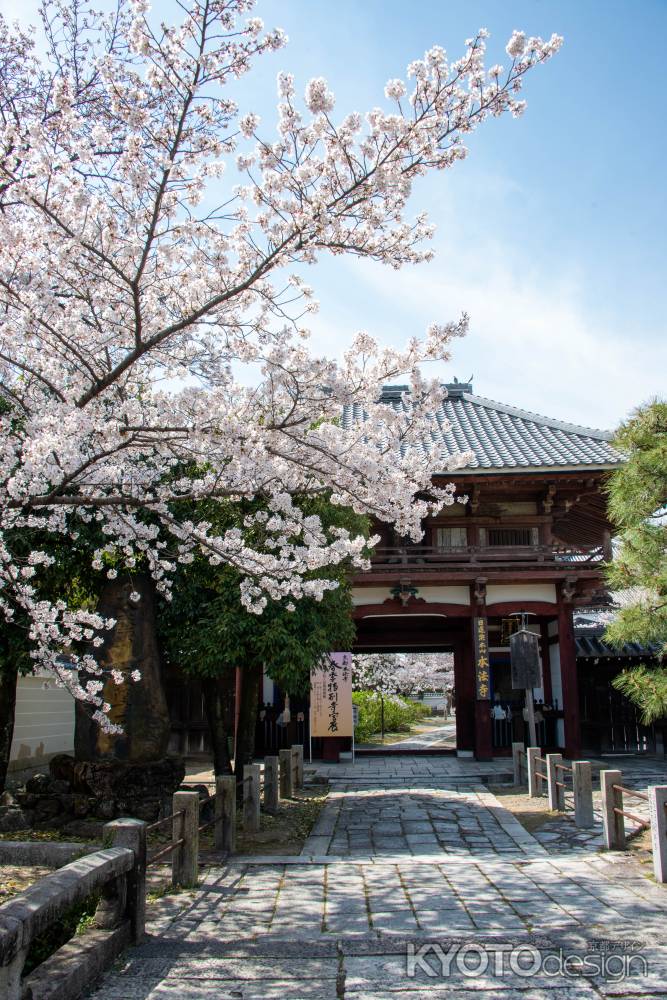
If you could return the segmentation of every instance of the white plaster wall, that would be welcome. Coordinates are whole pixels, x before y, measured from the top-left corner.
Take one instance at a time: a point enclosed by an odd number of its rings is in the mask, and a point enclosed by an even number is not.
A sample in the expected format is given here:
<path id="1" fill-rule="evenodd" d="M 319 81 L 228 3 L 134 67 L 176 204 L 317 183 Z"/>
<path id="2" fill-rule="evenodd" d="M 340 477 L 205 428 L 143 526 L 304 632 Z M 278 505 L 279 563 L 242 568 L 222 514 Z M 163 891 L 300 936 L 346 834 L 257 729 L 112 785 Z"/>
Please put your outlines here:
<path id="1" fill-rule="evenodd" d="M 448 603 L 467 607 L 470 603 L 470 589 L 466 586 L 419 586 L 413 577 L 412 584 L 419 587 L 417 597 L 429 603 Z M 389 587 L 354 587 L 352 593 L 353 606 L 361 606 L 367 604 L 380 604 L 392 597 Z"/>
<path id="2" fill-rule="evenodd" d="M 429 602 L 448 603 L 458 605 L 469 606 L 470 602 L 470 589 L 466 586 L 426 586 L 418 588 L 418 596 Z"/>
<path id="3" fill-rule="evenodd" d="M 57 686 L 45 676 L 33 676 L 19 677 L 17 688 L 15 723 L 9 764 L 12 768 L 29 767 L 57 753 L 72 753 L 74 744 L 74 699 L 66 689 Z"/>
<path id="4" fill-rule="evenodd" d="M 390 587 L 355 587 L 352 592 L 352 601 L 354 606 L 369 604 L 381 604 L 386 600 L 391 598 Z"/>
<path id="5" fill-rule="evenodd" d="M 560 653 L 559 645 L 556 643 L 549 644 L 549 659 L 552 689 L 552 697 L 557 700 L 559 709 L 563 709 L 563 699 L 561 674 Z M 557 744 L 560 748 L 565 746 L 564 727 L 564 720 L 559 718 L 556 722 L 556 732 Z M 558 629 L 557 622 L 548 622 L 548 636 L 551 637 L 558 635 Z"/>
<path id="6" fill-rule="evenodd" d="M 262 697 L 263 703 L 267 703 L 272 704 L 274 699 L 274 681 L 264 671 L 262 680 L 263 684 L 263 688 Z"/>
<path id="7" fill-rule="evenodd" d="M 539 584 L 535 583 L 520 585 L 487 585 L 486 601 L 487 605 L 506 602 L 535 601 L 557 604 L 556 586 L 552 584 Z"/>

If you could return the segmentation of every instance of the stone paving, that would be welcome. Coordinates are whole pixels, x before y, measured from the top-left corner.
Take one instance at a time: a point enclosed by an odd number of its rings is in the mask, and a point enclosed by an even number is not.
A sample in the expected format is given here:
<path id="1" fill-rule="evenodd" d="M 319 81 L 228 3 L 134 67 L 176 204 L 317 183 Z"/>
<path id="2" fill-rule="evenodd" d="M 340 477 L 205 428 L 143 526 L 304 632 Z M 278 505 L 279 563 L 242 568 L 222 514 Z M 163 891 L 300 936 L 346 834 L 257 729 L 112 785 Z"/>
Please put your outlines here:
<path id="1" fill-rule="evenodd" d="M 431 747 L 448 746 L 453 749 L 455 748 L 456 732 L 456 724 L 454 720 L 450 720 L 441 725 L 399 740 L 395 740 L 384 745 L 386 749 L 392 749 L 411 750 L 416 749 L 420 750 Z"/>
<path id="2" fill-rule="evenodd" d="M 357 757 L 355 762 L 328 763 L 318 762 L 311 765 L 306 764 L 306 774 L 334 783 L 337 787 L 343 784 L 360 783 L 370 783 L 378 787 L 383 787 L 418 782 L 420 786 L 429 786 L 455 788 L 459 786 L 469 787 L 473 783 L 488 783 L 511 782 L 513 775 L 511 758 L 500 758 L 483 763 L 450 755 L 442 756 L 395 756 L 388 754 L 384 756 Z"/>
<path id="3" fill-rule="evenodd" d="M 371 855 L 378 857 L 402 855 L 422 856 L 443 853 L 483 855 L 533 853 L 542 850 L 514 817 L 499 805 L 496 799 L 481 786 L 474 786 L 467 791 L 429 787 L 423 782 L 418 786 L 379 788 L 374 784 L 337 786 L 330 794 L 326 804 L 302 851 L 302 855 L 313 856 L 330 855 L 360 859 Z"/>
<path id="4" fill-rule="evenodd" d="M 425 779 L 399 786 L 395 774 L 387 782 L 378 766 L 375 781 L 337 783 L 321 822 L 332 826 L 327 846 L 328 852 L 285 858 L 236 858 L 232 864 L 207 870 L 194 901 L 173 897 L 151 907 L 150 937 L 138 948 L 128 951 L 94 994 L 95 1000 L 157 1000 L 161 998 L 235 1000 L 402 1000 L 496 997 L 507 1000 L 667 997 L 667 891 L 651 882 L 627 854 L 586 852 L 551 854 L 516 822 L 480 783 L 480 764 L 468 765 L 469 787 L 436 788 L 428 767 L 420 767 Z"/>

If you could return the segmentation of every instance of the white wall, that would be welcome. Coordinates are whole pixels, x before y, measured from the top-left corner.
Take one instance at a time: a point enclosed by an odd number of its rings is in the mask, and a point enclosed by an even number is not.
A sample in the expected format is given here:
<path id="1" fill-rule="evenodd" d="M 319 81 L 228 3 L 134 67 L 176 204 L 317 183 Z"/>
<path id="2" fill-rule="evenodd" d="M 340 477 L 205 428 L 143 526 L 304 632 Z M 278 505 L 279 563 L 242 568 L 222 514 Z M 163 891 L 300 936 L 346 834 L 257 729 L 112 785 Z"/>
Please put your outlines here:
<path id="1" fill-rule="evenodd" d="M 555 604 L 557 600 L 555 584 L 540 584 L 531 582 L 524 584 L 492 584 L 487 586 L 486 595 L 486 601 L 487 607 L 494 604 L 511 602 L 515 603 L 536 601 Z"/>
<path id="2" fill-rule="evenodd" d="M 66 689 L 58 687 L 46 676 L 30 676 L 18 678 L 15 723 L 10 758 L 10 768 L 14 769 L 36 765 L 57 753 L 73 752 L 74 740 L 74 700 Z"/>
<path id="3" fill-rule="evenodd" d="M 448 603 L 466 606 L 470 605 L 470 590 L 468 586 L 419 586 L 419 581 L 413 578 L 413 582 L 418 588 L 417 598 L 432 603 Z M 388 585 L 384 587 L 353 587 L 352 598 L 353 604 L 358 607 L 367 604 L 381 604 L 386 600 L 392 599 L 391 589 Z"/>

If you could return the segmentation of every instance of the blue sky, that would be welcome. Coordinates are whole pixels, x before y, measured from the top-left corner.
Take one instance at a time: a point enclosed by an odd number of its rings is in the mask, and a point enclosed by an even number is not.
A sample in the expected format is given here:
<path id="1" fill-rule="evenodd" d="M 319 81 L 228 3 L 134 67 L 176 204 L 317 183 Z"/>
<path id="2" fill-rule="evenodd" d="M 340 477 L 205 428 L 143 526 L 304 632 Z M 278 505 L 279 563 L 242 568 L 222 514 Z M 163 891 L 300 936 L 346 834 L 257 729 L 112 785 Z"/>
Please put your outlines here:
<path id="1" fill-rule="evenodd" d="M 325 76 L 336 96 L 339 115 L 381 103 L 386 79 L 403 75 L 407 63 L 438 42 L 455 58 L 462 53 L 464 40 L 482 25 L 490 30 L 489 64 L 507 61 L 503 46 L 514 28 L 548 37 L 553 30 L 565 36 L 565 46 L 552 61 L 528 74 L 524 94 L 529 106 L 523 118 L 487 122 L 471 140 L 469 160 L 422 182 L 415 191 L 414 211 L 427 208 L 437 228 L 435 262 L 398 271 L 354 259 L 326 259 L 307 272 L 322 308 L 313 322 L 315 348 L 327 354 L 341 354 L 355 329 L 364 329 L 392 345 L 423 332 L 430 322 L 455 318 L 463 309 L 471 315 L 471 330 L 465 341 L 457 341 L 451 364 L 433 369 L 445 381 L 474 375 L 474 389 L 480 395 L 591 426 L 613 427 L 636 405 L 654 395 L 667 395 L 667 296 L 665 271 L 667 219 L 665 184 L 664 39 L 667 32 L 667 3 L 660 0 L 602 2 L 598 0 L 494 0 L 426 0 L 419 4 L 385 0 L 260 0 L 256 12 L 268 26 L 282 26 L 291 38 L 288 48 L 264 58 L 252 78 L 243 81 L 248 107 L 263 115 L 263 131 L 272 129 L 276 73 L 280 68 L 294 72 L 300 90 L 311 76 Z M 0 10 L 11 16 L 30 17 L 29 0 L 0 0 Z"/>

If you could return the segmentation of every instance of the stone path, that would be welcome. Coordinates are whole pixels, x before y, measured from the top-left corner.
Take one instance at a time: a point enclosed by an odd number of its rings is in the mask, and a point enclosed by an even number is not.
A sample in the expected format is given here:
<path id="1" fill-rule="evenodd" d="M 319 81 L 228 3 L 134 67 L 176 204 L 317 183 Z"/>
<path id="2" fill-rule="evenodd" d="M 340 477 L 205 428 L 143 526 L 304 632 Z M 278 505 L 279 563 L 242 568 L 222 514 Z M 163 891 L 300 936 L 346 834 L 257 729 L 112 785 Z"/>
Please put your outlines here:
<path id="1" fill-rule="evenodd" d="M 331 794 L 301 853 L 307 856 L 331 855 L 358 859 L 368 856 L 383 857 L 401 855 L 415 856 L 468 853 L 480 855 L 538 853 L 543 850 L 512 815 L 500 807 L 496 799 L 481 786 L 474 786 L 469 790 L 440 789 L 422 781 L 418 786 L 379 788 L 374 784 L 338 786 Z"/>
<path id="2" fill-rule="evenodd" d="M 456 722 L 452 720 L 436 728 L 432 728 L 427 731 L 415 734 L 405 739 L 394 741 L 385 745 L 389 748 L 399 748 L 403 750 L 417 749 L 421 750 L 430 747 L 436 747 L 448 745 L 453 747 L 455 744 Z"/>
<path id="3" fill-rule="evenodd" d="M 511 758 L 500 758 L 487 762 L 478 762 L 453 756 L 387 756 L 357 757 L 355 763 L 347 762 L 338 764 L 318 762 L 312 765 L 306 764 L 306 773 L 339 785 L 357 783 L 371 783 L 377 787 L 388 788 L 400 785 L 417 783 L 446 788 L 470 787 L 471 783 L 490 783 L 511 782 L 514 777 Z"/>
<path id="4" fill-rule="evenodd" d="M 207 869 L 194 901 L 173 897 L 153 906 L 149 940 L 127 953 L 94 994 L 96 1000 L 155 1000 L 159 998 L 235 1000 L 402 1000 L 497 997 L 506 1000 L 667 997 L 667 891 L 648 880 L 628 855 L 587 853 L 547 854 L 543 846 L 517 823 L 479 783 L 481 765 L 468 765 L 469 787 L 437 788 L 432 767 L 421 766 L 423 778 L 401 787 L 394 773 L 387 781 L 380 766 L 374 780 L 336 783 L 320 824 L 332 830 L 312 836 L 328 838 L 326 854 L 315 841 L 306 855 L 289 858 L 238 858 L 225 867 Z M 460 770 L 447 776 L 456 784 Z"/>

